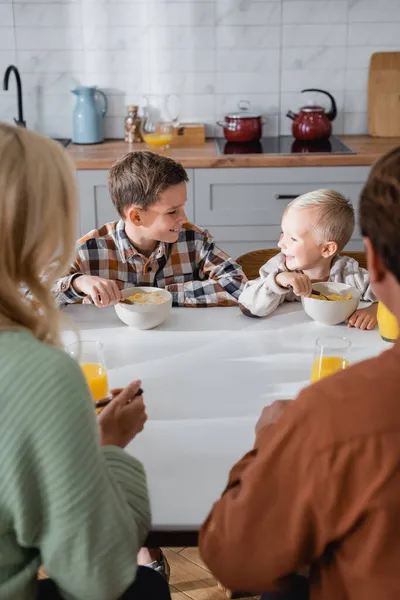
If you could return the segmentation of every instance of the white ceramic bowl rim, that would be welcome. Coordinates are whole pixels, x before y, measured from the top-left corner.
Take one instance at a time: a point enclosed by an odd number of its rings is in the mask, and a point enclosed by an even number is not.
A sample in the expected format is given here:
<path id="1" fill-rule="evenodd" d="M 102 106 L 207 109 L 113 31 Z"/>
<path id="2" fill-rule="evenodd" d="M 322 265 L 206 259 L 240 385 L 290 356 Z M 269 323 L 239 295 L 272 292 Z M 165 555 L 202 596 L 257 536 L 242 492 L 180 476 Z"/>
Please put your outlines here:
<path id="1" fill-rule="evenodd" d="M 340 293 L 347 292 L 352 294 L 352 298 L 348 300 L 342 300 L 339 302 L 345 302 L 343 303 L 352 302 L 357 296 L 360 300 L 361 295 L 359 290 L 354 286 L 348 284 L 336 282 L 320 282 L 311 284 L 314 290 L 324 293 Z M 318 302 L 331 303 L 333 301 L 328 300 L 312 298 L 308 298 L 308 300 L 314 300 Z"/>

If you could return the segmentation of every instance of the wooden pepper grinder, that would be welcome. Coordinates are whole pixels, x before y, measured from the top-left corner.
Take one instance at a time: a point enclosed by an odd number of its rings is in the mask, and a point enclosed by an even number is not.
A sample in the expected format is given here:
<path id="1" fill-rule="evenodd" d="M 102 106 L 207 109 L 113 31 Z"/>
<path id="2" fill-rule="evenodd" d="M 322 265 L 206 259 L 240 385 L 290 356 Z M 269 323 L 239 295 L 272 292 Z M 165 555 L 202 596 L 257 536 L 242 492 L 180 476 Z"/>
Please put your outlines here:
<path id="1" fill-rule="evenodd" d="M 140 131 L 141 119 L 138 115 L 138 105 L 128 105 L 128 115 L 125 119 L 125 142 L 132 143 L 142 143 L 143 139 Z"/>

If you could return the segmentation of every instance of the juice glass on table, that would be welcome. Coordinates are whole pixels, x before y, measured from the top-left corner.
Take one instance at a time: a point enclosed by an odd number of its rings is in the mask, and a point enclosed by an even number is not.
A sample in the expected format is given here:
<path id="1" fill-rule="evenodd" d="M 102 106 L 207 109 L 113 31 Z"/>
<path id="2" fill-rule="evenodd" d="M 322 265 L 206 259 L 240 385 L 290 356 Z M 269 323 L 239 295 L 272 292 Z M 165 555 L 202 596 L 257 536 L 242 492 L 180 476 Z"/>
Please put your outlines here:
<path id="1" fill-rule="evenodd" d="M 349 367 L 350 363 L 348 359 L 349 350 L 351 346 L 351 342 L 345 337 L 324 336 L 326 337 L 321 337 L 316 340 L 313 365 L 312 364 L 311 381 L 312 383 L 320 380 L 339 371 Z"/>
<path id="2" fill-rule="evenodd" d="M 67 347 L 67 352 L 79 363 L 87 382 L 89 388 L 91 392 L 93 401 L 96 402 L 105 398 L 108 396 L 108 380 L 104 356 L 103 347 L 100 342 L 92 341 L 84 341 L 71 344 Z"/>

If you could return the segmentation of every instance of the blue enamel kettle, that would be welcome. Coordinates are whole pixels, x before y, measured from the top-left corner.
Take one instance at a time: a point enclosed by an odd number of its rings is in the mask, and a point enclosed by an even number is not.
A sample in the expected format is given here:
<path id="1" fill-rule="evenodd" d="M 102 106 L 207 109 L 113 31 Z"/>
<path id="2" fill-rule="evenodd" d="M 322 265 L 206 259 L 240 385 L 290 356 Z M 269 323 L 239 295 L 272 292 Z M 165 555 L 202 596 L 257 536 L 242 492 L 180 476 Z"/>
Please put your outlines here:
<path id="1" fill-rule="evenodd" d="M 81 86 L 71 91 L 77 96 L 76 103 L 73 114 L 73 129 L 72 142 L 78 144 L 94 144 L 104 142 L 104 118 L 107 112 L 108 106 L 107 98 L 104 93 L 95 87 L 89 87 Z M 102 98 L 102 107 L 100 104 Z"/>

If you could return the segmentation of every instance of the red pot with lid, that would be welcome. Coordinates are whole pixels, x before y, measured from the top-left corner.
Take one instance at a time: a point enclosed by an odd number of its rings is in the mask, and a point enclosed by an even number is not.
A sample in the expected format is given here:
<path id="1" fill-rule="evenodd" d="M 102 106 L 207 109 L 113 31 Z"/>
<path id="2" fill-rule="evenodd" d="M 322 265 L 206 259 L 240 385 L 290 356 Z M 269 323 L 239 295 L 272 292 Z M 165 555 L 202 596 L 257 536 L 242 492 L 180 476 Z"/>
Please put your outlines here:
<path id="1" fill-rule="evenodd" d="M 325 140 L 329 138 L 332 132 L 332 127 L 331 123 L 335 118 L 337 114 L 337 109 L 335 100 L 331 94 L 323 90 L 317 89 L 306 89 L 301 92 L 318 92 L 325 95 L 330 99 L 331 105 L 329 111 L 325 111 L 323 107 L 315 104 L 311 104 L 301 107 L 300 111 L 296 114 L 289 110 L 286 116 L 293 120 L 292 129 L 292 134 L 296 140 L 309 141 Z"/>
<path id="2" fill-rule="evenodd" d="M 250 142 L 260 140 L 262 136 L 262 128 L 263 122 L 261 113 L 257 111 L 252 111 L 250 102 L 246 101 L 240 101 L 238 104 L 238 111 L 227 114 L 223 122 L 216 122 L 223 128 L 225 139 L 229 142 Z"/>

